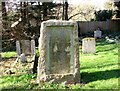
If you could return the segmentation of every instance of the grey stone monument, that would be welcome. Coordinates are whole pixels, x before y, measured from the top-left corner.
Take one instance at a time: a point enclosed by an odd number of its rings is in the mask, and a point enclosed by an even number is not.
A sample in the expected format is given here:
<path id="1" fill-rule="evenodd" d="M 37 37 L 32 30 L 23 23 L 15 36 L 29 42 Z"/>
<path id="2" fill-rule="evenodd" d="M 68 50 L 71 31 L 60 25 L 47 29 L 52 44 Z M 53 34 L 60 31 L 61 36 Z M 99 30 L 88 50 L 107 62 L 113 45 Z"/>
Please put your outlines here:
<path id="1" fill-rule="evenodd" d="M 21 43 L 20 47 L 21 46 L 22 53 L 25 53 L 25 55 L 30 55 L 31 53 L 31 41 L 29 40 L 22 40 L 20 41 Z"/>
<path id="2" fill-rule="evenodd" d="M 31 54 L 33 57 L 36 53 L 35 46 L 35 40 L 31 40 Z"/>
<path id="3" fill-rule="evenodd" d="M 82 52 L 85 53 L 95 53 L 96 51 L 96 43 L 95 38 L 89 37 L 88 38 L 84 38 L 82 41 Z"/>
<path id="4" fill-rule="evenodd" d="M 101 38 L 102 36 L 102 32 L 99 28 L 95 31 L 94 32 L 94 38 Z"/>
<path id="5" fill-rule="evenodd" d="M 59 83 L 64 82 L 67 84 L 72 83 L 79 83 L 80 81 L 80 72 L 79 55 L 79 45 L 76 39 L 78 39 L 78 35 L 77 26 L 76 22 L 68 21 L 53 20 L 50 20 L 42 22 L 41 26 L 39 42 L 39 48 L 40 56 L 38 62 L 38 74 L 37 79 L 38 83 L 43 82 L 47 82 L 51 81 L 55 83 Z"/>
<path id="6" fill-rule="evenodd" d="M 20 43 L 19 41 L 18 41 L 16 41 L 16 48 L 17 56 L 18 58 L 21 54 Z"/>

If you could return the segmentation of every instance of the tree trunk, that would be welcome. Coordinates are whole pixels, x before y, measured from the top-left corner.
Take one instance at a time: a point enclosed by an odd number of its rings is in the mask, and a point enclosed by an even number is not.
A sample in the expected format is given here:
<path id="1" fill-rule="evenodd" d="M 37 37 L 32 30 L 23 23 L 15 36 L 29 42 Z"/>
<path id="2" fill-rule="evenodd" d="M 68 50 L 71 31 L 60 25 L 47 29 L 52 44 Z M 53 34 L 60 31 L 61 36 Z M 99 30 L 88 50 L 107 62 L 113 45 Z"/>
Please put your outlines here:
<path id="1" fill-rule="evenodd" d="M 45 2 L 43 2 L 43 18 L 42 16 L 43 20 L 46 20 L 47 14 L 47 3 Z"/>
<path id="2" fill-rule="evenodd" d="M 6 19 L 7 17 L 6 7 L 4 6 L 6 6 L 4 1 L 3 3 L 2 1 L 2 15 L 3 19 Z"/>
<path id="3" fill-rule="evenodd" d="M 33 68 L 33 73 L 37 73 L 38 60 L 39 57 L 35 56 L 35 58 Z"/>
<path id="4" fill-rule="evenodd" d="M 63 9 L 62 20 L 68 20 L 68 4 L 67 0 L 65 0 L 65 3 L 63 0 Z"/>
<path id="5" fill-rule="evenodd" d="M 21 17 L 23 22 L 26 23 L 26 14 L 27 16 L 26 11 L 27 13 L 26 9 L 27 5 L 25 1 L 24 3 L 22 2 L 20 3 L 21 9 Z"/>
<path id="6" fill-rule="evenodd" d="M 0 40 L 2 40 L 2 15 L 1 8 L 2 10 L 1 6 L 2 6 L 0 2 Z M 0 41 L 0 54 L 2 51 L 2 41 Z M 0 55 L 0 60 L 2 60 L 1 53 Z"/>
<path id="7" fill-rule="evenodd" d="M 2 2 L 2 18 L 3 28 L 6 29 L 7 29 L 7 25 L 6 20 L 7 22 L 7 14 L 6 9 L 5 5 L 6 7 L 5 2 Z"/>
<path id="8" fill-rule="evenodd" d="M 66 0 L 65 5 L 65 20 L 68 20 L 68 2 Z"/>

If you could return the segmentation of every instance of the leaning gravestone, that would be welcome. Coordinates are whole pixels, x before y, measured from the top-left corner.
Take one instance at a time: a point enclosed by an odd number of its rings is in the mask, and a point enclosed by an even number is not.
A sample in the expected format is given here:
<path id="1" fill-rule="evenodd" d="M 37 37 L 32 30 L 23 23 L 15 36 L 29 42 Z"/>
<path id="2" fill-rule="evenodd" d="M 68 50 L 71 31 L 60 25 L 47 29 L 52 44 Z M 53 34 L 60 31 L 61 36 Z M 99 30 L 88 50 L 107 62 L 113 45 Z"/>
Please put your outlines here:
<path id="1" fill-rule="evenodd" d="M 80 73 L 79 56 L 79 47 L 78 42 L 74 41 L 77 39 L 78 39 L 77 25 L 75 22 L 65 21 L 51 20 L 47 20 L 49 21 L 42 22 L 41 26 L 39 42 L 39 48 L 40 56 L 38 62 L 38 74 L 37 79 L 38 83 L 43 82 L 47 82 L 51 81 L 55 83 L 59 83 L 63 82 L 68 83 L 79 83 L 80 81 Z"/>
<path id="2" fill-rule="evenodd" d="M 96 49 L 96 45 L 95 38 L 84 38 L 82 41 L 82 52 L 85 53 L 95 53 Z"/>

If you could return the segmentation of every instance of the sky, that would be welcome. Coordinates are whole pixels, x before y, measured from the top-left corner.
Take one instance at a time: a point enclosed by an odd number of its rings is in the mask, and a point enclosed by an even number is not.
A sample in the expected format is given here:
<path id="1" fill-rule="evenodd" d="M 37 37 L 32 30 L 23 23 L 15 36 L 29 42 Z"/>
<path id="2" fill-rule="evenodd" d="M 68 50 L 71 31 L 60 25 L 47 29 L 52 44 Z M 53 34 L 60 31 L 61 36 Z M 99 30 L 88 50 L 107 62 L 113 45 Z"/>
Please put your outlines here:
<path id="1" fill-rule="evenodd" d="M 82 3 L 89 3 L 94 5 L 99 9 L 104 9 L 104 3 L 109 0 L 68 0 L 69 4 L 74 4 L 74 5 Z M 54 0 L 57 1 L 61 1 L 62 3 L 62 0 Z"/>
<path id="2" fill-rule="evenodd" d="M 76 4 L 81 2 L 90 3 L 101 9 L 105 8 L 104 7 L 104 3 L 109 0 L 68 0 L 71 2 L 75 4 Z"/>
<path id="3" fill-rule="evenodd" d="M 109 0 L 67 0 L 69 4 L 74 4 L 74 5 L 82 3 L 87 3 L 95 5 L 98 9 L 104 9 L 104 3 Z M 63 2 L 63 0 L 35 0 L 38 1 L 42 1 L 40 2 L 46 1 L 44 2 L 52 1 L 59 2 Z M 25 1 L 23 0 L 9 0 L 12 1 Z M 36 1 L 34 0 L 24 0 L 27 1 Z"/>

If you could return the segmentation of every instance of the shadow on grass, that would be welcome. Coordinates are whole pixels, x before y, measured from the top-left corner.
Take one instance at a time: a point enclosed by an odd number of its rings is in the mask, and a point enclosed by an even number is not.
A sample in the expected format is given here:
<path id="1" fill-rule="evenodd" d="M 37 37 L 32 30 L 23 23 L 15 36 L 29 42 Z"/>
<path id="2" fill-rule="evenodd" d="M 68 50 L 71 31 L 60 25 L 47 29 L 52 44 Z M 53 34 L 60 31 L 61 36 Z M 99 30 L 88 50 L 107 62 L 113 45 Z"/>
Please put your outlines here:
<path id="1" fill-rule="evenodd" d="M 84 83 L 88 83 L 93 81 L 102 80 L 106 80 L 112 78 L 116 78 L 120 77 L 120 73 L 119 75 L 120 70 L 118 69 L 114 69 L 116 70 L 112 70 L 100 71 L 91 73 L 85 72 L 81 73 L 81 82 Z"/>
<path id="2" fill-rule="evenodd" d="M 111 51 L 112 50 L 116 49 L 116 47 L 110 47 L 112 48 L 102 49 L 100 51 L 100 49 L 96 51 L 96 53 L 103 52 Z"/>
<path id="3" fill-rule="evenodd" d="M 104 64 L 98 65 L 97 64 L 97 69 L 100 68 L 105 67 L 109 67 L 115 65 L 119 65 L 116 63 L 112 63 L 110 64 Z M 96 67 L 96 66 L 86 66 L 79 68 L 82 70 L 91 69 L 95 69 Z"/>
<path id="4" fill-rule="evenodd" d="M 111 43 L 107 41 L 105 40 L 107 39 L 99 39 L 101 40 L 96 40 L 97 43 L 96 44 L 97 46 L 101 46 L 113 44 L 116 44 L 116 42 L 111 42 Z"/>

